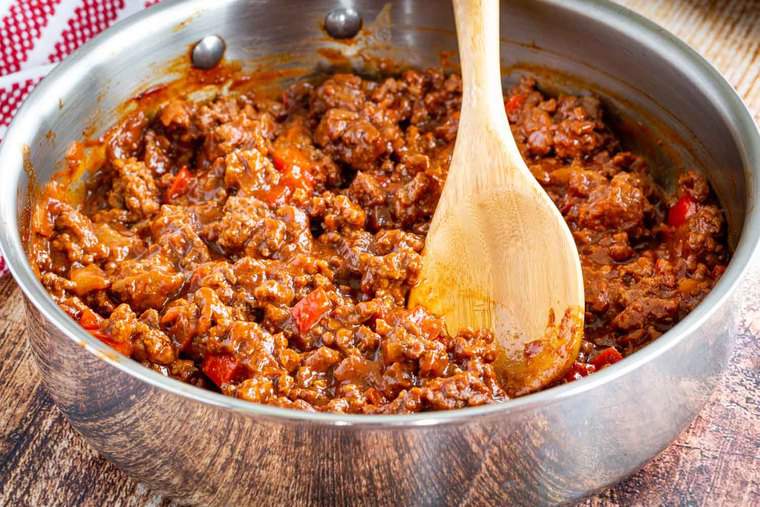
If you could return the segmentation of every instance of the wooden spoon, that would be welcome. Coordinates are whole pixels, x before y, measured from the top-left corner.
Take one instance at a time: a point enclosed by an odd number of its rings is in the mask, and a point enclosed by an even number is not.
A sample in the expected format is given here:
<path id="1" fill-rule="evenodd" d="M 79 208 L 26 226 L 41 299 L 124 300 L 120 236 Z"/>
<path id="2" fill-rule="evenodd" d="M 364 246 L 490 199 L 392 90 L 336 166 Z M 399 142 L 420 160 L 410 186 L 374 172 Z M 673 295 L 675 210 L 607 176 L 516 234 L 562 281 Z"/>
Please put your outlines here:
<path id="1" fill-rule="evenodd" d="M 450 333 L 466 327 L 492 329 L 500 346 L 496 366 L 502 383 L 511 397 L 537 390 L 561 378 L 577 356 L 583 332 L 584 299 L 582 274 L 577 250 L 570 231 L 556 207 L 534 178 L 523 160 L 509 128 L 502 95 L 499 52 L 499 0 L 453 0 L 463 81 L 463 95 L 458 134 L 447 179 L 427 236 L 420 281 L 410 294 L 409 307 L 422 306 L 443 317 Z"/>

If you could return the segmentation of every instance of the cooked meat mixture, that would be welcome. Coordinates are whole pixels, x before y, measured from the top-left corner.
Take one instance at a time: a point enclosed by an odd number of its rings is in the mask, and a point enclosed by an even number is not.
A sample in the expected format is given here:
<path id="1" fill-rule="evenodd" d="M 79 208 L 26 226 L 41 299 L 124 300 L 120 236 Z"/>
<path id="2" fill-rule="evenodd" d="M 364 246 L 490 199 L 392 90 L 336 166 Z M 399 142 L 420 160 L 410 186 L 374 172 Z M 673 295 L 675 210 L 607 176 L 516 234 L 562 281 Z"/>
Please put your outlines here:
<path id="1" fill-rule="evenodd" d="M 63 309 L 103 342 L 162 374 L 246 400 L 305 410 L 371 414 L 404 413 L 475 406 L 508 398 L 494 370 L 496 344 L 489 330 L 446 331 L 441 319 L 421 309 L 407 310 L 405 302 L 418 276 L 425 236 L 445 179 L 457 130 L 462 87 L 459 75 L 413 70 L 378 82 L 338 73 L 316 85 L 304 80 L 285 90 L 277 101 L 248 92 L 229 93 L 197 103 L 180 97 L 165 101 L 157 112 L 134 111 L 100 139 L 102 161 L 89 179 L 84 199 L 71 198 L 64 180 L 52 180 L 41 195 L 32 217 L 31 256 L 43 284 Z M 517 142 L 533 174 L 554 200 L 573 232 L 582 260 L 586 295 L 585 338 L 580 355 L 563 381 L 573 380 L 615 362 L 666 332 L 703 298 L 723 272 L 728 259 L 724 219 L 705 179 L 696 172 L 683 173 L 672 196 L 654 183 L 642 158 L 625 150 L 605 123 L 600 100 L 587 96 L 546 97 L 531 79 L 524 79 L 504 100 Z"/>

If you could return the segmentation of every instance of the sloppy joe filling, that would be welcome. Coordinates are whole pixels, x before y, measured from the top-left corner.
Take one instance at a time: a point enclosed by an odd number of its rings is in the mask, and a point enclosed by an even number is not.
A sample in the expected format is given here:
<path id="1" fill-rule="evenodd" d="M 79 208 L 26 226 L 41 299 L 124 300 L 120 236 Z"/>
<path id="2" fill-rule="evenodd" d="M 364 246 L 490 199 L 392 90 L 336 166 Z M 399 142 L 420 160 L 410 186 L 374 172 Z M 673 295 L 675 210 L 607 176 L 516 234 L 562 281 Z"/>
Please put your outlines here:
<path id="1" fill-rule="evenodd" d="M 137 109 L 108 131 L 97 144 L 103 158 L 87 183 L 84 199 L 73 199 L 63 178 L 50 181 L 39 198 L 32 214 L 30 255 L 40 279 L 57 303 L 86 329 L 113 348 L 164 375 L 250 401 L 305 410 L 371 414 L 405 413 L 476 406 L 508 398 L 493 367 L 498 348 L 490 330 L 447 330 L 440 318 L 422 309 L 407 310 L 406 299 L 420 272 L 422 246 L 447 173 L 457 131 L 462 87 L 459 76 L 438 70 L 410 71 L 378 81 L 337 73 L 318 83 L 299 81 L 274 99 L 250 92 L 224 93 L 198 103 L 182 97 L 166 101 L 155 114 Z M 600 100 L 590 96 L 546 97 L 526 78 L 505 97 L 505 106 L 517 143 L 531 171 L 551 197 L 569 224 L 581 255 L 586 295 L 585 337 L 579 357 L 563 381 L 573 380 L 617 361 L 663 334 L 698 304 L 722 274 L 728 259 L 724 219 L 705 179 L 695 171 L 684 171 L 673 194 L 656 185 L 643 158 L 626 150 L 606 123 Z"/>

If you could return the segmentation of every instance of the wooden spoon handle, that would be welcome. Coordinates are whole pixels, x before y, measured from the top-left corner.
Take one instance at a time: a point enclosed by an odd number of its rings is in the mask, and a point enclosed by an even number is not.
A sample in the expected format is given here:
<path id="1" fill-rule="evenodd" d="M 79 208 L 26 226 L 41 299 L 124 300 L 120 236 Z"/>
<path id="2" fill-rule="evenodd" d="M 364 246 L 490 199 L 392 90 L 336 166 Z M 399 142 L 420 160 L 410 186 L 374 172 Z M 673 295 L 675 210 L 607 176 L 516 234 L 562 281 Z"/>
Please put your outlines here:
<path id="1" fill-rule="evenodd" d="M 467 109 L 474 109 L 472 118 L 477 118 L 486 127 L 497 127 L 504 130 L 508 124 L 504 107 L 492 107 L 503 103 L 500 69 L 499 14 L 499 0 L 453 0 L 453 4 L 457 29 L 463 84 L 462 118 L 466 116 Z"/>
<path id="2" fill-rule="evenodd" d="M 455 200 L 470 199 L 470 192 L 491 190 L 495 186 L 512 186 L 515 178 L 541 191 L 524 162 L 510 130 L 502 93 L 500 66 L 499 13 L 499 0 L 452 0 L 457 28 L 459 51 L 463 83 L 463 95 L 458 134 L 444 193 Z M 437 225 L 435 217 L 431 230 Z M 473 164 L 477 160 L 481 162 Z"/>

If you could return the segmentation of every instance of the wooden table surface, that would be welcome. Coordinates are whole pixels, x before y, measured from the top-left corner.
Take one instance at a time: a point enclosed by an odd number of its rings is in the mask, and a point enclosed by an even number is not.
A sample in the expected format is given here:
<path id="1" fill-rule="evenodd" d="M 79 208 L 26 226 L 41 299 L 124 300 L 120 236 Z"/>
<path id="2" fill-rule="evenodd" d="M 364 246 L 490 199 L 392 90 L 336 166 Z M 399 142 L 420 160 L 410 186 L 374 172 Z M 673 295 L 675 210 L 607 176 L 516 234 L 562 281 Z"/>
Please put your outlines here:
<path id="1" fill-rule="evenodd" d="M 25 316 L 19 291 L 10 277 L 0 280 L 0 483 L 0 505 L 171 505 L 169 501 L 153 494 L 144 486 L 133 481 L 90 449 L 64 419 L 40 385 L 24 336 Z M 621 483 L 584 503 L 590 505 L 760 505 L 760 348 L 757 341 L 760 334 L 760 272 L 758 265 L 743 289 L 746 296 L 733 361 L 722 383 L 698 418 L 672 445 L 637 473 Z M 654 20 L 688 42 L 716 66 L 745 99 L 756 120 L 760 124 L 760 0 L 618 0 L 622 3 Z"/>

